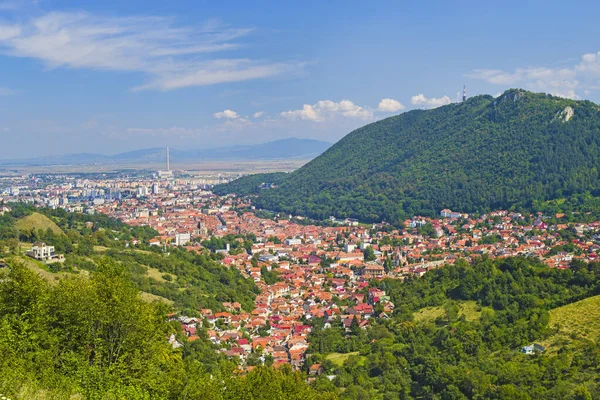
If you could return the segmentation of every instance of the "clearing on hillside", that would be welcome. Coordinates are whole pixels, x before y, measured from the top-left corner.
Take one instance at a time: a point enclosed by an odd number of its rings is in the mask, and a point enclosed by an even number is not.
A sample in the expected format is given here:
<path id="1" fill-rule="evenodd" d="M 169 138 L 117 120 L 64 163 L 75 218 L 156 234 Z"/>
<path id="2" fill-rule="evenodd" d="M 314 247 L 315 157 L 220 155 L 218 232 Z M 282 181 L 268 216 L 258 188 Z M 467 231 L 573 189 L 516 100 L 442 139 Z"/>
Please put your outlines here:
<path id="1" fill-rule="evenodd" d="M 147 276 L 159 282 L 164 282 L 168 281 L 163 277 L 166 276 L 170 276 L 173 281 L 177 279 L 178 278 L 174 275 L 169 273 L 164 273 L 155 268 L 148 267 L 147 273 Z"/>
<path id="2" fill-rule="evenodd" d="M 45 231 L 49 228 L 54 234 L 59 235 L 64 235 L 64 233 L 58 225 L 53 221 L 49 218 L 42 214 L 34 212 L 30 215 L 24 217 L 20 219 L 16 222 L 16 227 L 21 231 L 41 230 Z"/>
<path id="3" fill-rule="evenodd" d="M 331 353 L 326 356 L 326 359 L 331 361 L 334 364 L 339 367 L 341 367 L 347 359 L 351 356 L 358 356 L 360 357 L 359 365 L 363 365 L 366 361 L 366 357 L 364 356 L 359 356 L 360 352 L 356 351 L 358 352 L 342 353 Z"/>
<path id="4" fill-rule="evenodd" d="M 48 266 L 36 260 L 23 256 L 15 256 L 10 259 L 10 262 L 18 262 L 22 263 L 29 269 L 34 272 L 43 279 L 53 285 L 57 283 L 61 279 L 71 274 L 64 272 L 53 273 L 48 270 Z"/>
<path id="5" fill-rule="evenodd" d="M 478 320 L 481 316 L 482 310 L 478 308 L 476 301 L 462 301 L 460 302 L 456 302 L 459 308 L 458 315 L 464 315 L 467 321 L 473 321 Z M 413 314 L 415 321 L 421 322 L 422 321 L 434 321 L 436 318 L 444 316 L 444 306 L 437 306 L 435 307 L 426 307 L 421 309 Z"/>
<path id="6" fill-rule="evenodd" d="M 151 293 L 145 292 L 140 292 L 140 295 L 143 300 L 147 302 L 154 302 L 159 301 L 157 302 L 162 302 L 170 306 L 174 305 L 174 301 L 168 299 Z"/>
<path id="7" fill-rule="evenodd" d="M 572 343 L 590 340 L 591 341 L 597 341 L 600 337 L 600 295 L 592 297 L 551 310 L 549 326 L 559 331 L 541 343 L 548 348 L 559 347 L 566 343 Z"/>

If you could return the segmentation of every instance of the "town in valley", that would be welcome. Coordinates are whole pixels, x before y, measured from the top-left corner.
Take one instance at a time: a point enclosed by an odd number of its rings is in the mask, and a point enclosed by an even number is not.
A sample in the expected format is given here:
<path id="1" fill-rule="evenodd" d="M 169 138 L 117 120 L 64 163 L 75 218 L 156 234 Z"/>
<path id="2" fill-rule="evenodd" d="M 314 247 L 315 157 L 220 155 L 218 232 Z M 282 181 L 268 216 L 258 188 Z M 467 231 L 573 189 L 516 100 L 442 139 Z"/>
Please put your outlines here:
<path id="1" fill-rule="evenodd" d="M 174 247 L 197 253 L 211 252 L 224 268 L 236 269 L 246 278 L 254 281 L 259 290 L 252 311 L 245 311 L 239 302 L 222 302 L 220 309 L 201 308 L 187 314 L 175 309 L 169 315 L 169 319 L 181 323 L 182 332 L 190 342 L 198 339 L 197 330 L 204 327 L 209 341 L 246 371 L 259 364 L 275 365 L 290 364 L 295 370 L 303 367 L 309 345 L 310 321 L 319 318 L 325 320 L 325 328 L 337 323 L 347 331 L 366 328 L 373 320 L 390 318 L 395 306 L 385 291 L 371 284 L 386 278 L 399 280 L 417 279 L 430 270 L 440 268 L 462 259 L 469 261 L 480 257 L 501 258 L 522 256 L 539 258 L 550 268 L 567 269 L 574 259 L 586 262 L 595 261 L 600 254 L 600 221 L 573 222 L 576 216 L 533 214 L 499 210 L 479 215 L 444 209 L 435 217 L 412 216 L 398 227 L 385 222 L 363 223 L 355 219 L 330 217 L 327 221 L 316 222 L 302 217 L 254 209 L 251 197 L 217 196 L 211 192 L 211 187 L 230 178 L 215 174 L 205 175 L 170 170 L 152 173 L 126 172 L 107 174 L 47 174 L 6 175 L 1 180 L 0 213 L 10 212 L 10 204 L 25 203 L 39 208 L 64 209 L 67 213 L 103 214 L 135 227 L 149 227 L 158 233 L 144 242 L 135 237 L 127 239 L 120 246 L 131 249 L 158 248 L 165 256 Z M 31 243 L 25 254 L 45 263 L 64 262 L 65 257 L 44 243 Z M 312 375 L 324 372 L 319 364 L 312 364 L 308 372 Z M 182 347 L 174 334 L 168 340 L 174 348 Z"/>

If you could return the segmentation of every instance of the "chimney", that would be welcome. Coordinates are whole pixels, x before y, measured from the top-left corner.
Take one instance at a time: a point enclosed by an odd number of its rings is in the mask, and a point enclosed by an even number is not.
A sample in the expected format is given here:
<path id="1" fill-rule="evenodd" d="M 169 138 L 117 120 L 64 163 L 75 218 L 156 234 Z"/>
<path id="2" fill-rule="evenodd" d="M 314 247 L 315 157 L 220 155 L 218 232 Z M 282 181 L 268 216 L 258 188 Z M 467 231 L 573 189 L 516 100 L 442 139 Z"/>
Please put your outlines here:
<path id="1" fill-rule="evenodd" d="M 170 171 L 170 165 L 169 152 L 169 148 L 167 145 L 166 150 L 166 161 L 167 171 Z"/>

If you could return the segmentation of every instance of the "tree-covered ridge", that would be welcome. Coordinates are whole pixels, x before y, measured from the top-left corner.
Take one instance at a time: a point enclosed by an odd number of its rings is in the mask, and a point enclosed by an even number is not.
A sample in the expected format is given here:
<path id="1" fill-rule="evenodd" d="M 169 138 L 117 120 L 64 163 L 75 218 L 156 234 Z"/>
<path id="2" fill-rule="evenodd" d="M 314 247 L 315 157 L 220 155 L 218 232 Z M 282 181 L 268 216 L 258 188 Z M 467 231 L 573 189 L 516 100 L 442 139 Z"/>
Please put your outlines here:
<path id="1" fill-rule="evenodd" d="M 218 185 L 214 187 L 214 192 L 218 194 L 234 193 L 253 194 L 257 194 L 264 190 L 263 184 L 271 184 L 278 185 L 283 182 L 288 174 L 283 172 L 278 172 L 274 173 L 264 173 L 249 175 L 225 184 Z"/>
<path id="2" fill-rule="evenodd" d="M 446 208 L 468 212 L 523 206 L 531 206 L 532 202 L 566 197 L 587 191 L 595 195 L 600 191 L 598 172 L 600 168 L 600 108 L 590 101 L 576 101 L 513 89 L 496 98 L 488 95 L 474 97 L 462 103 L 452 104 L 431 110 L 414 110 L 367 125 L 352 132 L 321 155 L 298 170 L 286 175 L 278 188 L 259 191 L 254 204 L 265 209 L 302 214 L 321 219 L 329 217 L 353 217 L 368 221 L 381 220 L 398 221 L 409 215 L 433 215 Z M 242 194 L 255 194 L 256 177 L 250 176 L 216 188 L 217 193 L 238 192 Z"/>

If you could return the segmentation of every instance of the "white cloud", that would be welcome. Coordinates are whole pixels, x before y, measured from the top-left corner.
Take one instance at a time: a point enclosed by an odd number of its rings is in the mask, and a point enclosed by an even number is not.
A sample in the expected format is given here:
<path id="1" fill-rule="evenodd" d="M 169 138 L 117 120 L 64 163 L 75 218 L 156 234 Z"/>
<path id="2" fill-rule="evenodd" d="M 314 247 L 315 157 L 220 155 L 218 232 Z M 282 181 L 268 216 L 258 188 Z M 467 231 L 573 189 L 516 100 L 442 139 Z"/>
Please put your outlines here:
<path id="1" fill-rule="evenodd" d="M 430 108 L 434 108 L 449 104 L 453 101 L 446 95 L 442 97 L 438 98 L 428 98 L 422 94 L 419 94 L 411 97 L 411 103 L 415 105 L 425 105 Z"/>
<path id="2" fill-rule="evenodd" d="M 218 119 L 227 119 L 231 120 L 240 118 L 237 112 L 227 109 L 221 112 L 214 113 L 213 116 Z"/>
<path id="3" fill-rule="evenodd" d="M 367 120 L 373 118 L 373 112 L 369 110 L 354 104 L 352 101 L 347 100 L 343 100 L 339 102 L 335 102 L 330 100 L 322 100 L 313 105 L 304 104 L 302 109 L 285 111 L 280 113 L 281 116 L 287 119 L 294 120 L 304 120 L 320 122 L 333 119 L 339 116 L 343 117 Z"/>
<path id="4" fill-rule="evenodd" d="M 380 102 L 378 106 L 378 110 L 384 112 L 396 112 L 405 108 L 400 102 L 394 99 L 389 98 L 385 98 L 380 101 Z"/>
<path id="5" fill-rule="evenodd" d="M 264 115 L 264 111 L 258 111 L 253 114 L 253 118 L 257 119 L 263 116 Z"/>
<path id="6" fill-rule="evenodd" d="M 558 68 L 548 67 L 520 67 L 511 72 L 495 69 L 475 69 L 467 76 L 494 84 L 506 86 L 520 86 L 530 90 L 543 91 L 555 95 L 570 98 L 579 98 L 578 92 L 589 94 L 591 90 L 597 90 L 600 77 L 600 52 L 582 55 L 579 61 L 571 66 Z"/>
<path id="7" fill-rule="evenodd" d="M 139 90 L 148 89 L 169 90 L 192 86 L 199 86 L 264 78 L 303 69 L 304 63 L 286 63 L 247 59 L 209 57 L 218 52 L 231 51 L 240 47 L 235 40 L 250 34 L 253 29 L 225 27 L 217 23 L 210 23 L 197 27 L 177 27 L 173 19 L 161 17 L 102 17 L 80 12 L 52 12 L 17 25 L 0 23 L 0 52 L 6 55 L 38 59 L 51 68 L 79 68 L 121 71 L 134 71 L 144 73 L 147 78 L 147 82 L 133 89 Z"/>
<path id="8" fill-rule="evenodd" d="M 9 25 L 0 25 L 0 41 L 2 41 L 14 38 L 20 35 L 21 34 L 21 30 L 19 26 Z"/>

